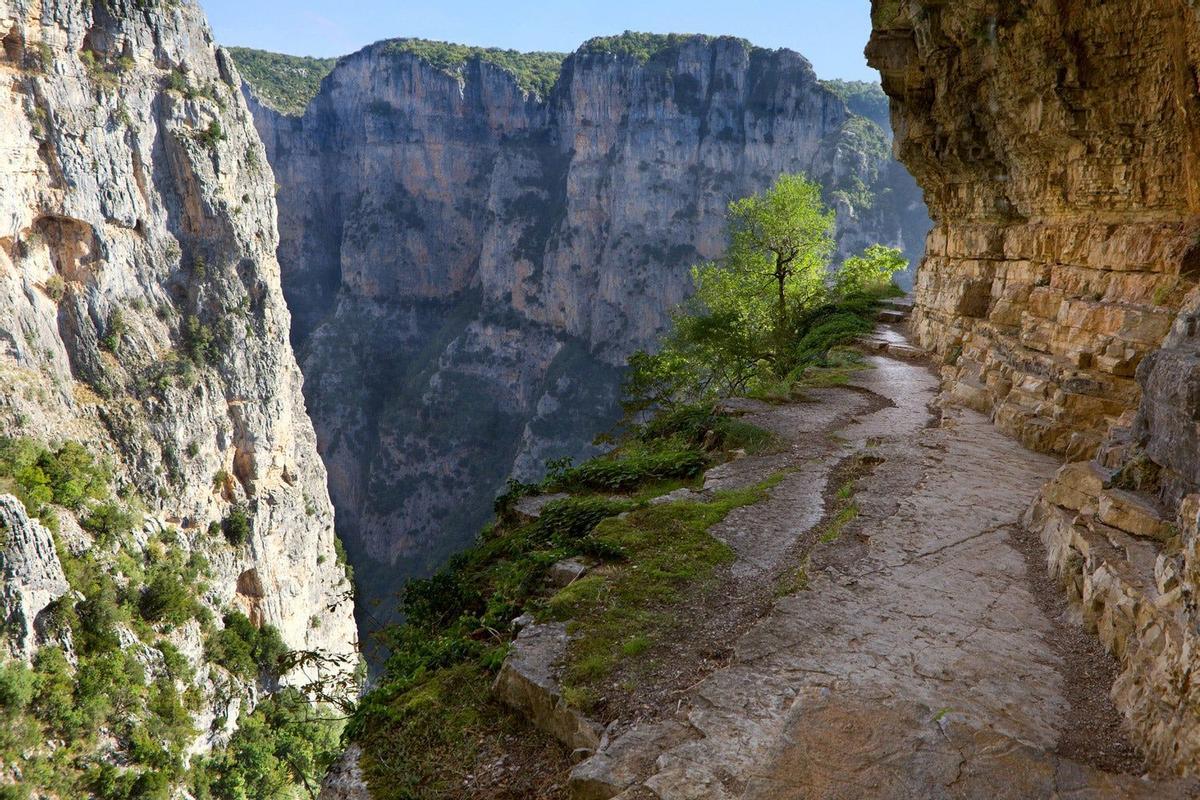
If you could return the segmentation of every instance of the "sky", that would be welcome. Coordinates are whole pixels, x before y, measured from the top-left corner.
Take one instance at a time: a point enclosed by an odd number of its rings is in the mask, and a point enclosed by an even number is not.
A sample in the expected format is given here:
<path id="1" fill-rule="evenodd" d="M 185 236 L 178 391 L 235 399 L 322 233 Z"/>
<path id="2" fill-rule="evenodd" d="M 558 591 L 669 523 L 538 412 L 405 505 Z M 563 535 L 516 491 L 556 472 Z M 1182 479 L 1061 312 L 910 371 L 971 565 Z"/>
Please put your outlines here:
<path id="1" fill-rule="evenodd" d="M 415 37 L 521 50 L 573 51 L 589 37 L 619 33 L 625 30 L 737 35 L 766 48 L 790 48 L 808 57 L 820 77 L 878 81 L 877 73 L 867 67 L 862 53 L 870 33 L 869 0 L 551 0 L 259 0 L 201 0 L 220 44 L 252 47 L 298 55 L 329 56 L 345 55 L 382 38 Z"/>

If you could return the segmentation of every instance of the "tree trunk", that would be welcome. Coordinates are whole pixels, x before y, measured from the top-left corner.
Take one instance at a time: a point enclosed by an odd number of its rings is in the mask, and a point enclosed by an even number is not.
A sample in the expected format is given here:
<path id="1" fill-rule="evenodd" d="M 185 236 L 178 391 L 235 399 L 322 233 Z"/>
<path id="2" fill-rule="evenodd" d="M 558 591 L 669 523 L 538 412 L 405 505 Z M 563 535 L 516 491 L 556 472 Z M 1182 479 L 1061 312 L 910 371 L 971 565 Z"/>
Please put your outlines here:
<path id="1" fill-rule="evenodd" d="M 782 361 L 786 344 L 786 303 L 785 288 L 787 273 L 785 267 L 777 256 L 776 278 L 778 283 L 778 315 L 776 335 L 777 349 L 776 358 L 777 362 Z"/>

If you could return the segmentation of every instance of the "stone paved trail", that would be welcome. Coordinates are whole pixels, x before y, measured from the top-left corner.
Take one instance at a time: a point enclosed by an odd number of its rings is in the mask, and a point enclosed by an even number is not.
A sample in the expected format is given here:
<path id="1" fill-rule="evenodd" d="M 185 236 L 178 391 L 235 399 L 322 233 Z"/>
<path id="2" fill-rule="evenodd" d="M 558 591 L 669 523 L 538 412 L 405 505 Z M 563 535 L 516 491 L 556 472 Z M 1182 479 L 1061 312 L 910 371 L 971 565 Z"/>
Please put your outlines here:
<path id="1" fill-rule="evenodd" d="M 974 412 L 954 408 L 935 416 L 936 377 L 923 365 L 877 355 L 852 389 L 867 390 L 891 402 L 840 428 L 844 456 L 862 451 L 883 460 L 858 489 L 859 517 L 836 542 L 816 545 L 808 571 L 808 589 L 782 599 L 738 640 L 732 661 L 694 687 L 676 718 L 635 728 L 615 739 L 577 773 L 620 777 L 621 800 L 656 797 L 666 800 L 790 800 L 832 798 L 1172 798 L 1192 796 L 1187 785 L 1103 772 L 1103 737 L 1075 760 L 1056 754 L 1070 726 L 1092 724 L 1073 709 L 1068 686 L 1079 677 L 1051 642 L 1064 622 L 1048 614 L 1019 543 L 1019 519 L 1057 462 L 1023 449 Z M 768 501 L 745 511 L 773 520 L 789 516 L 811 527 L 818 479 L 810 476 L 789 492 L 786 480 Z M 734 525 L 731 546 L 752 565 L 747 542 L 735 534 L 747 526 Z"/>

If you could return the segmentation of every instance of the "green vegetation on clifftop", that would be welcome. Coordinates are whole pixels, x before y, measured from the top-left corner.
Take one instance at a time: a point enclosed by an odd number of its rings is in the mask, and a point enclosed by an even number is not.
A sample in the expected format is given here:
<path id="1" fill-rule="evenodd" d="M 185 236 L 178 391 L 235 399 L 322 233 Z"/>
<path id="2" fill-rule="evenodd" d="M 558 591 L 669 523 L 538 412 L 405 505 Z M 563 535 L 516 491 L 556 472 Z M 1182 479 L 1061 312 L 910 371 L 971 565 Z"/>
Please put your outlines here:
<path id="1" fill-rule="evenodd" d="M 405 53 L 417 56 L 450 75 L 461 77 L 463 66 L 474 58 L 498 66 L 512 74 L 523 91 L 533 91 L 544 98 L 556 83 L 566 54 L 554 52 L 521 52 L 514 50 L 480 47 L 419 39 L 403 38 L 383 42 L 375 46 L 389 53 Z"/>
<path id="2" fill-rule="evenodd" d="M 608 54 L 633 57 L 644 63 L 695 38 L 707 43 L 720 39 L 735 40 L 739 42 L 748 50 L 756 49 L 749 41 L 735 37 L 716 37 L 699 34 L 660 34 L 626 31 L 620 35 L 595 37 L 586 41 L 577 51 L 584 54 Z"/>
<path id="3" fill-rule="evenodd" d="M 848 81 L 835 79 L 821 81 L 822 85 L 843 100 L 851 112 L 871 120 L 886 130 L 890 128 L 890 102 L 879 83 L 861 81 Z"/>
<path id="4" fill-rule="evenodd" d="M 316 95 L 325 76 L 329 74 L 337 63 L 337 59 L 324 59 L 282 54 L 242 47 L 231 47 L 227 50 L 233 57 L 243 78 L 249 83 L 258 97 L 266 104 L 285 114 L 296 116 L 302 114 L 309 103 Z"/>

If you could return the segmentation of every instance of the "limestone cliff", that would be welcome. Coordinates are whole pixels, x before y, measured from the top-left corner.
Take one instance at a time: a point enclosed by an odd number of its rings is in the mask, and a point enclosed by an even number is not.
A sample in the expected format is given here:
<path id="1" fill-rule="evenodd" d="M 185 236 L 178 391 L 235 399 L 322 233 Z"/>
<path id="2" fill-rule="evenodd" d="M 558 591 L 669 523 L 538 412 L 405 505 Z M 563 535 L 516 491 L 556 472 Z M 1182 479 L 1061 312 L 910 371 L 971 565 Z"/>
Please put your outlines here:
<path id="1" fill-rule="evenodd" d="M 690 287 L 689 266 L 722 251 L 724 209 L 730 199 L 763 189 L 781 172 L 805 171 L 823 182 L 842 222 L 838 240 L 844 253 L 880 241 L 917 250 L 929 223 L 911 180 L 888 155 L 887 134 L 820 84 L 807 60 L 789 51 L 764 51 L 732 38 L 679 37 L 646 56 L 615 54 L 593 41 L 564 60 L 557 82 L 544 98 L 526 90 L 502 67 L 474 57 L 454 75 L 386 41 L 340 60 L 302 116 L 290 118 L 251 102 L 280 186 L 281 264 L 321 450 L 328 466 L 341 529 L 370 594 L 390 593 L 407 572 L 423 571 L 466 543 L 489 517 L 491 500 L 507 476 L 538 474 L 546 458 L 585 453 L 588 440 L 613 422 L 621 364 L 635 348 L 650 346 Z"/>
<path id="2" fill-rule="evenodd" d="M 342 663 L 328 668 L 337 675 L 354 668 L 355 631 L 347 577 L 335 554 L 333 513 L 301 392 L 301 376 L 288 342 L 290 318 L 282 296 L 276 250 L 274 181 L 231 61 L 216 45 L 195 2 L 0 0 L 0 186 L 0 435 L 54 443 L 75 440 L 109 462 L 119 494 L 144 511 L 145 528 L 133 534 L 139 548 L 163 531 L 185 552 L 204 554 L 211 571 L 203 601 L 211 610 L 242 609 L 254 623 L 275 625 L 290 648 L 324 652 Z M 6 606 L 32 612 L 63 573 L 41 527 L 17 514 L 12 498 L 0 498 L 0 508 L 19 537 L 3 536 Z M 167 636 L 205 676 L 216 674 L 204 663 L 198 625 L 190 623 Z M 235 507 L 244 510 L 248 527 L 245 543 L 229 544 L 218 525 Z M 63 512 L 62 535 L 76 554 L 98 546 Z M 38 587 L 21 587 L 37 570 L 24 569 L 32 542 L 43 559 Z M 218 699 L 205 695 L 210 715 Z M 16 650 L 29 651 L 28 635 Z"/>
<path id="3" fill-rule="evenodd" d="M 916 335 L 942 357 L 944 382 L 952 398 L 993 414 L 996 423 L 1030 447 L 1090 461 L 1066 466 L 1029 515 L 1048 548 L 1049 564 L 1123 667 L 1113 696 L 1152 763 L 1194 773 L 1200 758 L 1199 691 L 1190 677 L 1196 663 L 1197 518 L 1200 477 L 1197 315 L 1200 272 L 1200 84 L 1200 15 L 1194 4 L 1170 0 L 1135 0 L 1118 4 L 1067 0 L 946 4 L 921 0 L 875 0 L 871 58 L 891 99 L 898 154 L 922 185 L 935 225 L 917 281 Z"/>

